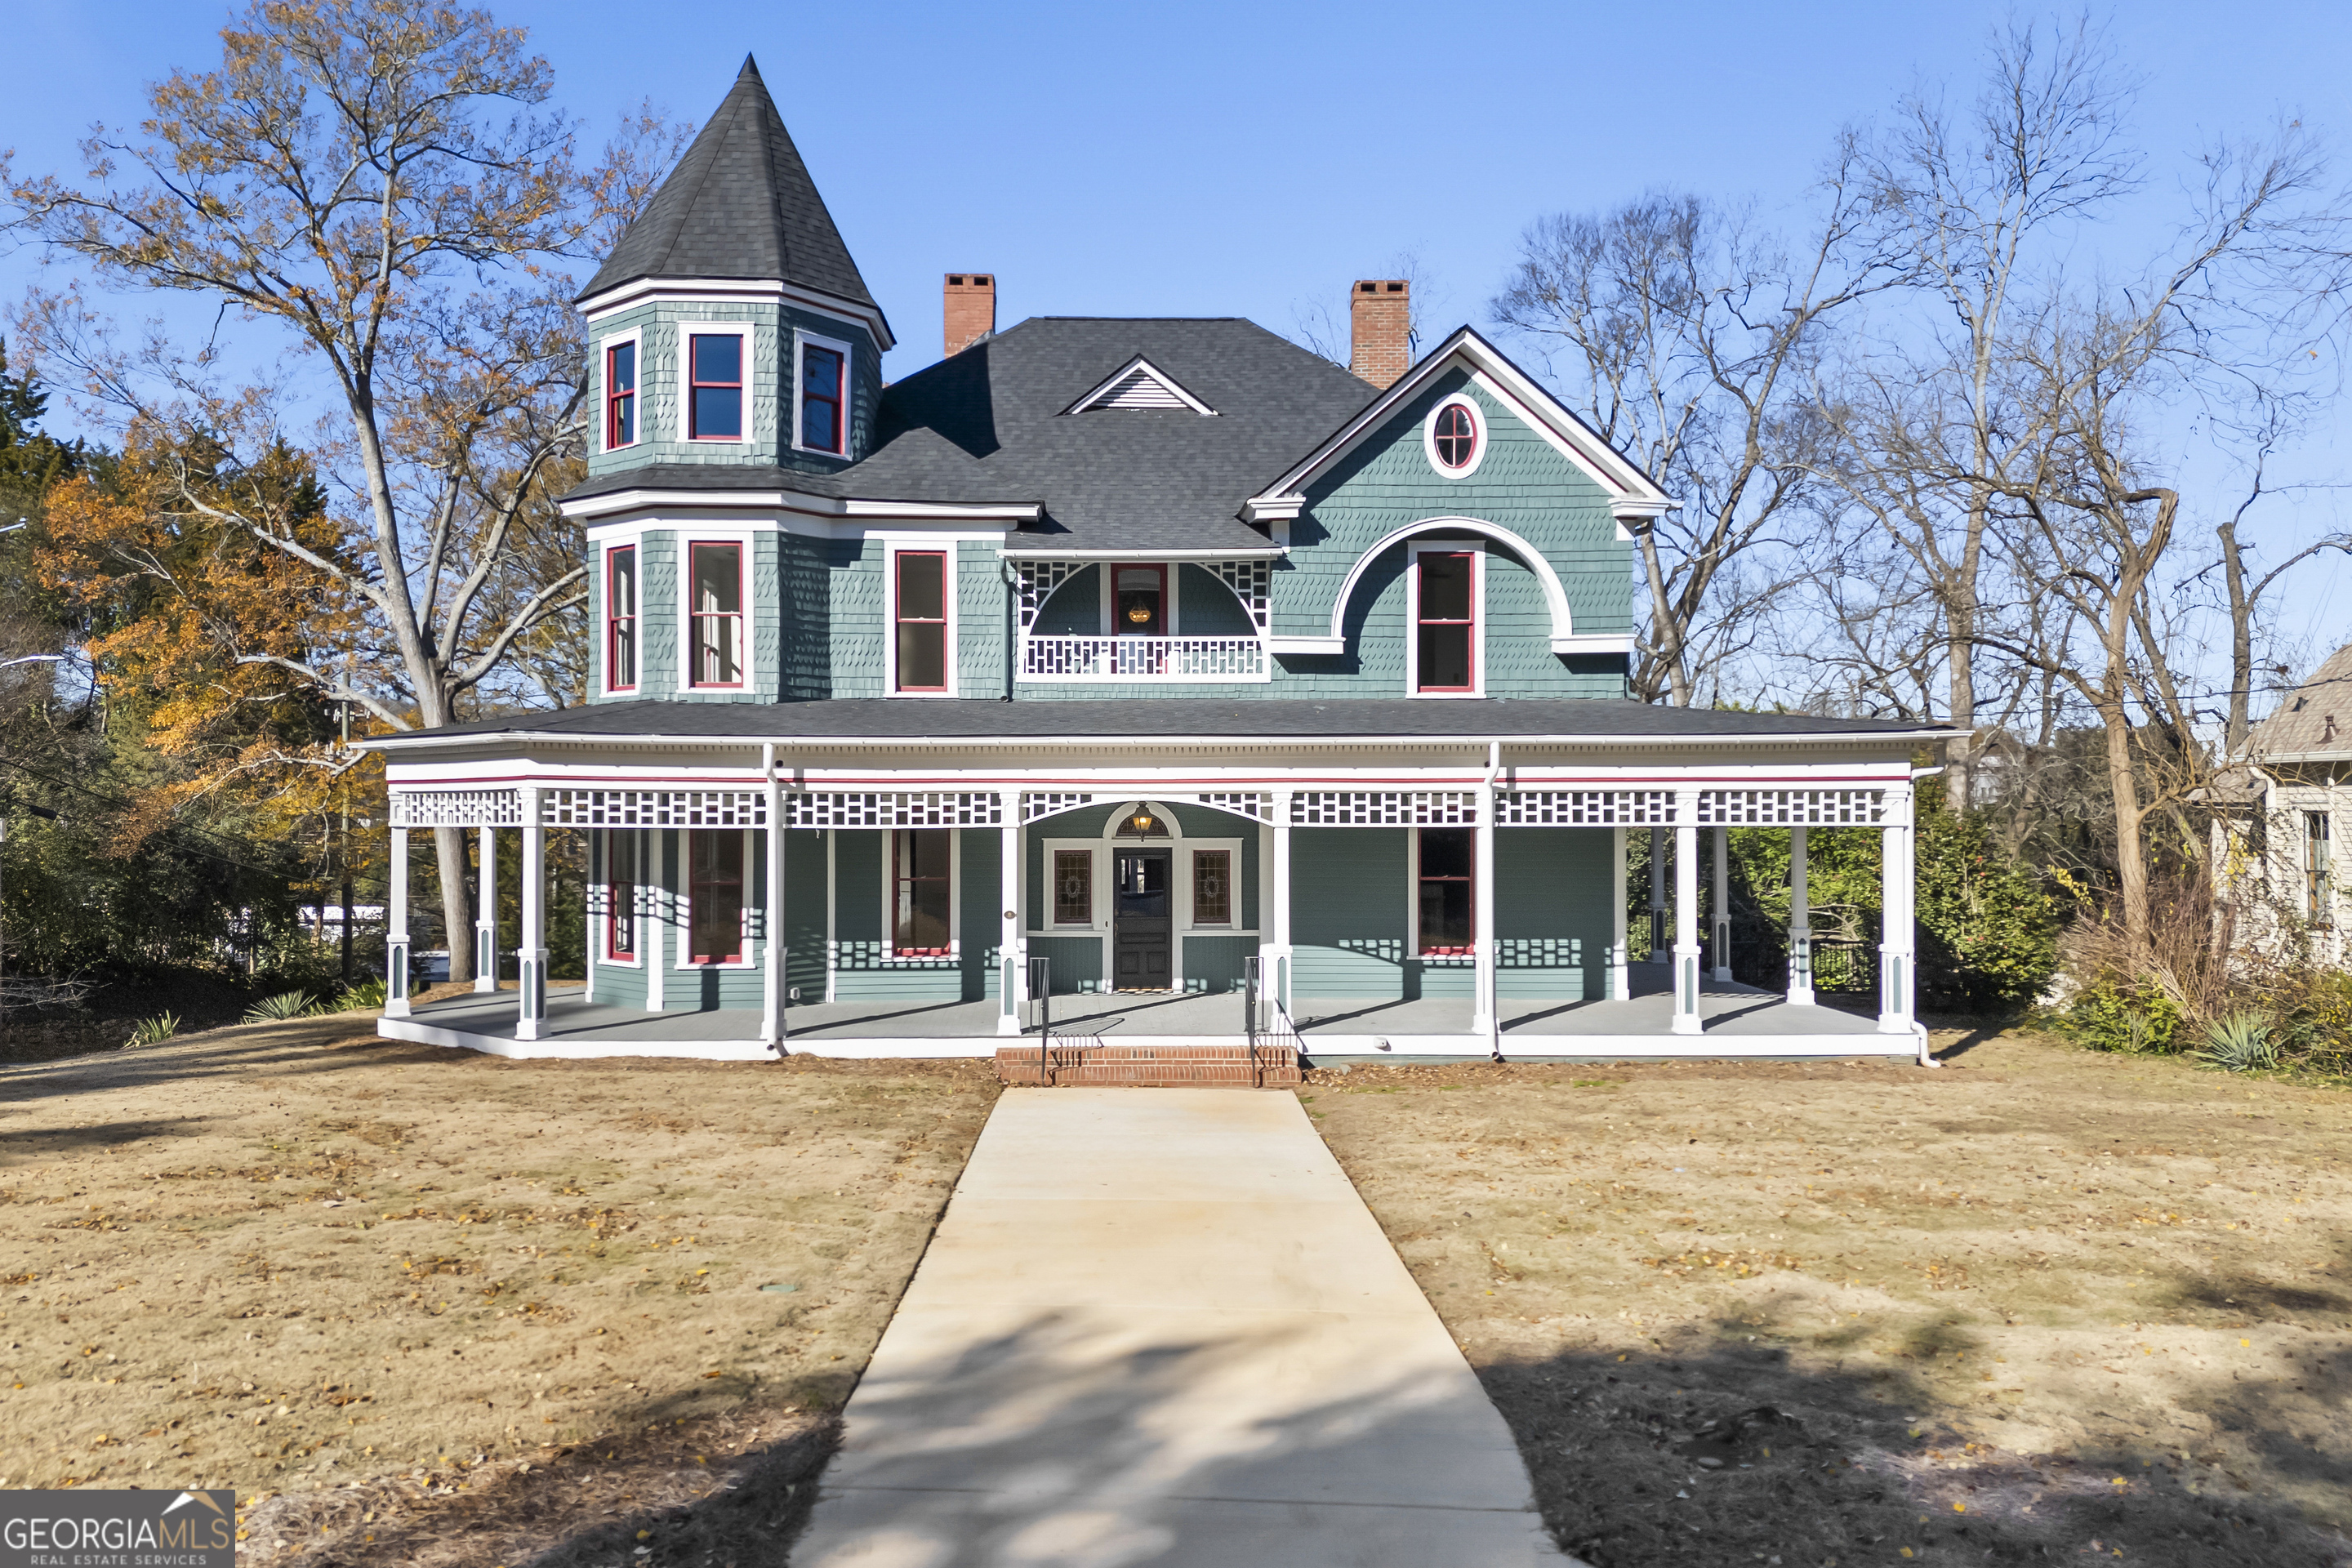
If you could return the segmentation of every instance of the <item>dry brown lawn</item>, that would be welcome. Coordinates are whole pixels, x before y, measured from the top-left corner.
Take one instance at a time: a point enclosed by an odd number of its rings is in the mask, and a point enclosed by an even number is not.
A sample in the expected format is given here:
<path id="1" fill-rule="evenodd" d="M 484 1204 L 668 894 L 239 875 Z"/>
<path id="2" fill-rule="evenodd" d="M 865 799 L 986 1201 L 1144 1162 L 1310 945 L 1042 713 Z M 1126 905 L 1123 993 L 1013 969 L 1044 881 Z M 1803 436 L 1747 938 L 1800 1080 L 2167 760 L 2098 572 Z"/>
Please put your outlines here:
<path id="1" fill-rule="evenodd" d="M 375 1039 L 367 1016 L 218 1029 L 167 1047 L 0 1070 L 0 1487 L 233 1485 L 244 1501 L 245 1559 L 262 1563 L 771 1561 L 797 1525 L 844 1401 L 909 1277 L 997 1090 L 986 1063 L 518 1062 Z"/>
<path id="2" fill-rule="evenodd" d="M 1318 1071 L 1301 1093 L 1318 1126 L 1465 1350 L 1517 1436 L 1554 1532 L 1599 1568 L 1672 1563 L 1822 1565 L 2120 1560 L 2126 1563 L 2334 1565 L 2352 1561 L 2352 1106 L 2342 1090 L 2226 1078 L 2172 1060 L 2096 1057 L 2037 1038 L 1943 1036 L 1946 1068 L 1792 1063 L 1411 1068 Z"/>

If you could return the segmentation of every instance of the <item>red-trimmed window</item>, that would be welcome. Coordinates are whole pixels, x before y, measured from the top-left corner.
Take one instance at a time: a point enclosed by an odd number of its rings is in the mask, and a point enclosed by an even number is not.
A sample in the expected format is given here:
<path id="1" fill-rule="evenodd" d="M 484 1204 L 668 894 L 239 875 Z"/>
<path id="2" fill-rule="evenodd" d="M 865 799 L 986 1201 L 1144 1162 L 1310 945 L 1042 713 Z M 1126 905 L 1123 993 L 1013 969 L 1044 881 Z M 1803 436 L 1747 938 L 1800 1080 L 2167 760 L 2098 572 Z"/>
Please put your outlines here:
<path id="1" fill-rule="evenodd" d="M 1439 410 L 1433 432 L 1433 441 L 1440 463 L 1447 468 L 1458 469 L 1469 467 L 1476 454 L 1478 436 L 1475 416 L 1467 407 L 1458 403 L 1449 405 Z"/>
<path id="2" fill-rule="evenodd" d="M 1469 691 L 1475 689 L 1475 561 L 1472 552 L 1427 552 L 1417 555 L 1417 647 L 1416 689 L 1422 691 Z"/>
<path id="3" fill-rule="evenodd" d="M 641 839 L 638 831 L 607 831 L 607 956 L 622 960 L 634 959 L 637 952 L 636 894 L 639 880 L 637 862 Z"/>
<path id="4" fill-rule="evenodd" d="M 1418 902 L 1419 952 L 1422 956 L 1465 956 L 1473 952 L 1473 879 L 1475 829 L 1465 827 L 1418 828 Z"/>
<path id="5" fill-rule="evenodd" d="M 804 342 L 801 350 L 801 379 L 800 442 L 803 447 L 836 454 L 844 452 L 845 359 L 840 353 Z"/>
<path id="6" fill-rule="evenodd" d="M 689 550 L 691 586 L 691 685 L 699 688 L 740 687 L 743 682 L 743 634 L 742 547 L 736 543 L 693 543 Z"/>
<path id="7" fill-rule="evenodd" d="M 618 546 L 607 551 L 607 690 L 634 690 L 637 684 L 638 647 L 638 594 L 636 546 Z"/>
<path id="8" fill-rule="evenodd" d="M 1055 923 L 1058 925 L 1090 925 L 1093 921 L 1092 871 L 1094 856 L 1090 850 L 1055 850 Z"/>
<path id="9" fill-rule="evenodd" d="M 740 440 L 743 438 L 743 337 L 738 333 L 689 334 L 689 437 L 693 439 Z"/>
<path id="10" fill-rule="evenodd" d="M 637 344 L 632 341 L 611 345 L 607 350 L 605 373 L 606 446 L 609 450 L 633 445 L 636 439 Z"/>
<path id="11" fill-rule="evenodd" d="M 902 691 L 945 691 L 947 688 L 947 554 L 942 552 L 899 551 L 896 555 L 896 689 Z"/>
<path id="12" fill-rule="evenodd" d="M 694 963 L 740 963 L 742 954 L 744 834 L 740 829 L 689 830 L 689 952 Z"/>
<path id="13" fill-rule="evenodd" d="M 892 836 L 894 900 L 892 952 L 895 957 L 946 957 L 951 953 L 950 920 L 952 829 L 894 829 Z"/>
<path id="14" fill-rule="evenodd" d="M 1192 922 L 1195 926 L 1233 924 L 1232 900 L 1231 851 L 1195 851 L 1192 867 Z"/>

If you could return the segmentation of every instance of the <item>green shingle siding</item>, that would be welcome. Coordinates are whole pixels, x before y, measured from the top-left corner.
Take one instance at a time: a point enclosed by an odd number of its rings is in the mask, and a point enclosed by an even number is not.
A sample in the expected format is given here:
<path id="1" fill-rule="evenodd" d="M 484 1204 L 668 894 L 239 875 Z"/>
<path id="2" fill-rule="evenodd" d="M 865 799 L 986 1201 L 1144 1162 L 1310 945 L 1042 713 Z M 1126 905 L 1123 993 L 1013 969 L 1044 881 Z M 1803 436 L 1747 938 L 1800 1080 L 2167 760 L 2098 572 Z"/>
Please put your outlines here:
<path id="1" fill-rule="evenodd" d="M 1103 990 L 1102 942 L 1096 936 L 1079 937 L 1030 937 L 1027 946 L 1031 955 L 1050 960 L 1049 983 L 1055 995 Z"/>
<path id="2" fill-rule="evenodd" d="M 1609 829 L 1497 828 L 1496 882 L 1497 994 L 1502 997 L 1601 1000 L 1605 984 L 1604 963 L 1611 936 L 1612 834 Z"/>
<path id="3" fill-rule="evenodd" d="M 1291 850 L 1292 996 L 1402 999 L 1406 941 L 1407 832 L 1406 828 L 1293 828 Z"/>
<path id="4" fill-rule="evenodd" d="M 1259 943 L 1255 936 L 1190 935 L 1183 938 L 1181 969 L 1184 989 L 1189 992 L 1225 993 L 1242 988 L 1245 959 L 1256 954 Z M 1233 1027 L 1238 1033 L 1242 1024 L 1237 1015 Z"/>
<path id="5" fill-rule="evenodd" d="M 793 334 L 803 333 L 851 345 L 853 362 L 848 424 L 851 454 L 867 450 L 880 390 L 878 356 L 864 328 L 776 304 L 666 302 L 640 306 L 599 321 L 591 330 L 591 404 L 596 426 L 587 469 L 593 479 L 658 462 L 742 466 L 772 464 L 814 473 L 837 472 L 845 460 L 793 449 L 787 426 Z M 748 323 L 753 328 L 747 377 L 749 440 L 740 444 L 686 439 L 682 423 L 683 341 L 697 323 Z M 638 442 L 617 451 L 603 451 L 604 344 L 634 329 L 638 331 Z"/>

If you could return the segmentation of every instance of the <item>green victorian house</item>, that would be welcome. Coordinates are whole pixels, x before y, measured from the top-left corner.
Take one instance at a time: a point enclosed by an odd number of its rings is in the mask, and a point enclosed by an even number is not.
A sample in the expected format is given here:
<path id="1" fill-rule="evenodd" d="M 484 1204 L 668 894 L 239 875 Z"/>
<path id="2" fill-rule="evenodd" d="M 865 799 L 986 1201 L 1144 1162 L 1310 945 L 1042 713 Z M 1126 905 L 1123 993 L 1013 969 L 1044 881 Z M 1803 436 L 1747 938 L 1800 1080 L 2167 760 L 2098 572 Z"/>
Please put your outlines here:
<path id="1" fill-rule="evenodd" d="M 751 64 L 582 297 L 598 409 L 588 479 L 562 501 L 588 538 L 596 655 L 585 705 L 384 738 L 395 842 L 387 1036 L 517 1055 L 986 1055 L 1041 1016 L 1122 1043 L 1223 1047 L 1275 1037 L 1317 1055 L 1913 1054 L 1910 889 L 1915 753 L 1942 732 L 1898 723 L 1662 708 L 1628 700 L 1635 536 L 1675 501 L 1479 334 L 1465 327 L 1409 363 L 1404 282 L 1355 284 L 1353 368 L 1341 368 L 1241 318 L 1034 318 L 996 331 L 993 274 L 947 274 L 945 358 L 890 385 L 880 368 L 894 338 Z M 451 826 L 478 830 L 485 866 L 509 828 L 524 858 L 520 990 L 412 1005 L 405 912 L 406 834 Z M 1887 868 L 1876 1016 L 1813 1004 L 1801 844 L 1812 825 L 1878 829 Z M 1725 826 L 1785 826 L 1799 846 L 1789 986 L 1769 992 L 1731 982 L 1723 920 L 1701 942 L 1701 859 L 1723 910 Z M 592 866 L 586 987 L 549 992 L 541 887 L 548 832 L 585 832 Z M 1652 835 L 1648 942 L 1629 957 L 1627 834 Z"/>

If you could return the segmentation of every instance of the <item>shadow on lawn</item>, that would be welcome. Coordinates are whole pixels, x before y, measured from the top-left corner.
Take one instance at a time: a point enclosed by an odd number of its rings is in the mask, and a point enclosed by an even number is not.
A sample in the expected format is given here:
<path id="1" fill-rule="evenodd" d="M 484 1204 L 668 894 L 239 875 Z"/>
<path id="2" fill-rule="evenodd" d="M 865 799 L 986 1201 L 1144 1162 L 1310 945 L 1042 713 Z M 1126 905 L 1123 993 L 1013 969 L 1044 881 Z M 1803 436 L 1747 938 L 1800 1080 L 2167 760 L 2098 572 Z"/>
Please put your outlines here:
<path id="1" fill-rule="evenodd" d="M 1907 1372 L 1855 1374 L 1800 1372 L 1782 1351 L 1764 1343 L 1769 1319 L 1724 1320 L 1683 1343 L 1643 1355 L 1575 1354 L 1483 1367 L 1479 1373 L 1528 1458 L 1541 1510 L 1559 1540 L 1596 1568 L 1781 1561 L 1789 1568 L 1870 1563 L 2015 1563 L 2097 1557 L 2165 1568 L 2338 1568 L 2352 1562 L 2352 1541 L 2306 1523 L 2290 1505 L 2251 1490 L 2239 1479 L 2151 1440 L 2089 1444 L 2063 1456 L 2024 1456 L 1963 1440 L 1940 1418 L 1949 1400 Z M 2332 1488 L 2352 1486 L 2346 1466 L 2274 1427 L 2257 1384 L 2221 1384 L 2206 1402 L 2209 1413 L 2249 1441 L 2277 1478 Z M 1916 1331 L 1906 1351 L 1923 1360 L 1971 1344 L 1956 1316 Z"/>

